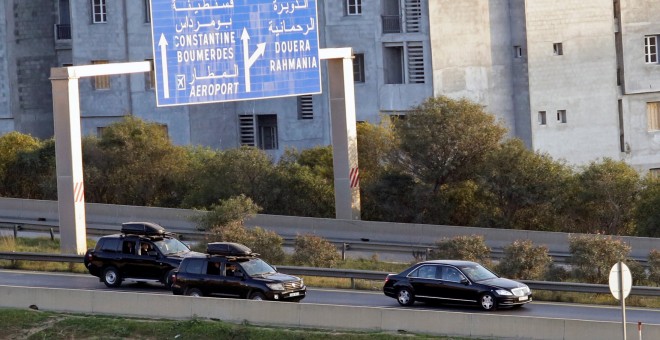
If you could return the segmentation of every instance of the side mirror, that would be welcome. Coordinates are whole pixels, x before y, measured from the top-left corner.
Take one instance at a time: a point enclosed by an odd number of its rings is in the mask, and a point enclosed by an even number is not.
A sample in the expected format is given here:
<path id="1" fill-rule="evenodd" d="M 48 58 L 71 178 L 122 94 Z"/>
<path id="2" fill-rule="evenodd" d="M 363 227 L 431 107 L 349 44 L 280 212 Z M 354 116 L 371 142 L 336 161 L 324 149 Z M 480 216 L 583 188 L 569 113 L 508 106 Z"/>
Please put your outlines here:
<path id="1" fill-rule="evenodd" d="M 272 266 L 272 267 L 277 273 L 277 270 L 276 266 Z"/>

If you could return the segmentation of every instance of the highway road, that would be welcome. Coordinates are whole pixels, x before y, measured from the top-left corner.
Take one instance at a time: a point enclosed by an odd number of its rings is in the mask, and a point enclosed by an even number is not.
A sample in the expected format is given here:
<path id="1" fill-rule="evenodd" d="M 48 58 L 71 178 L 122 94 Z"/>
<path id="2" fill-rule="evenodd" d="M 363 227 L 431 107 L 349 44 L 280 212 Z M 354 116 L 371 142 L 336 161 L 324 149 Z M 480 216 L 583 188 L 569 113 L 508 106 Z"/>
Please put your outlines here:
<path id="1" fill-rule="evenodd" d="M 444 305 L 438 306 L 430 306 L 418 303 L 411 307 L 401 307 L 394 299 L 386 297 L 380 292 L 371 292 L 352 290 L 308 288 L 308 295 L 301 303 L 306 303 L 393 308 L 410 308 L 472 313 L 486 313 L 475 307 L 455 306 Z M 538 317 L 621 322 L 621 311 L 619 306 L 607 306 L 585 305 L 534 301 L 520 309 L 512 310 L 504 309 L 495 311 L 496 314 L 524 317 Z M 51 273 L 11 270 L 0 270 L 0 285 L 91 290 L 110 290 L 97 278 L 87 274 Z M 632 322 L 640 321 L 645 324 L 660 324 L 660 309 L 638 308 L 628 307 L 626 311 L 627 321 Z M 137 293 L 162 294 L 172 294 L 160 285 L 125 282 L 121 287 L 111 290 Z"/>

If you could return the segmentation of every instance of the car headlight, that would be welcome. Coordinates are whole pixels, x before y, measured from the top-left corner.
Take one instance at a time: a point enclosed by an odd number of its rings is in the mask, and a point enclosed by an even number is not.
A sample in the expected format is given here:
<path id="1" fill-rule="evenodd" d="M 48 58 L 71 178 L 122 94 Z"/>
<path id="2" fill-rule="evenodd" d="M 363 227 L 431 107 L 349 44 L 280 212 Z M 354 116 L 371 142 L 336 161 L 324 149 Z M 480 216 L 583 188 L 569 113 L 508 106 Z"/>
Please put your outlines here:
<path id="1" fill-rule="evenodd" d="M 283 291 L 284 289 L 283 285 L 280 283 L 271 283 L 266 285 L 273 290 L 279 291 Z"/>
<path id="2" fill-rule="evenodd" d="M 499 295 L 504 296 L 512 296 L 513 294 L 513 293 L 507 290 L 501 289 L 499 289 L 497 290 L 494 291 Z"/>

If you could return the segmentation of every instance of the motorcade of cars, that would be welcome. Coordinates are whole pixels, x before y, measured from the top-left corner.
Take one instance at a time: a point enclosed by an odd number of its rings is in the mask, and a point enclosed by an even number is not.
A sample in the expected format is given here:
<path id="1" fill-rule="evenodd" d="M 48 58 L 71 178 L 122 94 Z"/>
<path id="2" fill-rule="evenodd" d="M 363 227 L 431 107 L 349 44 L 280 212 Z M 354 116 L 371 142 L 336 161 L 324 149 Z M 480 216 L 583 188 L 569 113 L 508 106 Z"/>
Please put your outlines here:
<path id="1" fill-rule="evenodd" d="M 520 282 L 500 277 L 478 263 L 469 261 L 449 260 L 431 260 L 417 263 L 398 274 L 390 274 L 386 277 L 383 289 L 385 295 L 396 299 L 401 306 L 410 306 L 416 301 L 431 303 L 435 302 L 457 304 L 468 304 L 477 305 L 484 310 L 489 311 L 502 307 L 519 307 L 532 301 L 532 293 L 528 286 Z"/>
<path id="2" fill-rule="evenodd" d="M 119 287 L 125 279 L 140 282 L 160 282 L 169 288 L 171 284 L 171 274 L 179 265 L 184 257 L 196 254 L 186 245 L 176 238 L 174 234 L 168 232 L 161 226 L 152 222 L 127 222 L 122 224 L 120 233 L 101 237 L 93 249 L 88 249 L 84 257 L 84 264 L 90 274 L 99 277 L 99 280 L 109 287 Z"/>
<path id="3" fill-rule="evenodd" d="M 207 254 L 201 254 L 185 258 L 181 263 L 179 267 L 172 275 L 172 293 L 177 295 L 227 297 L 248 299 L 298 302 L 306 296 L 306 286 L 301 278 L 277 272 L 276 268 L 259 258 L 259 254 L 253 253 L 250 248 L 238 243 L 226 242 L 214 242 L 207 245 Z"/>

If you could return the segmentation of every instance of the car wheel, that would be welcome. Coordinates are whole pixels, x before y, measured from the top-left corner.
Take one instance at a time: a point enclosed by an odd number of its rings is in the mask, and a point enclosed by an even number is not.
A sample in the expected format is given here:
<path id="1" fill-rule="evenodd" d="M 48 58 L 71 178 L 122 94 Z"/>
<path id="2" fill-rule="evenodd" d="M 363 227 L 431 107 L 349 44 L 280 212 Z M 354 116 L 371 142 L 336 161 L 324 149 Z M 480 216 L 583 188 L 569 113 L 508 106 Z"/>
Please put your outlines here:
<path id="1" fill-rule="evenodd" d="M 187 290 L 186 295 L 194 297 L 201 297 L 203 296 L 202 291 L 196 288 L 192 288 Z"/>
<path id="2" fill-rule="evenodd" d="M 480 305 L 483 310 L 487 311 L 491 311 L 495 309 L 496 307 L 496 301 L 494 295 L 490 293 L 484 293 L 480 298 Z"/>
<path id="3" fill-rule="evenodd" d="M 103 280 L 104 284 L 108 287 L 117 287 L 121 285 L 122 280 L 118 272 L 117 268 L 113 267 L 109 267 L 104 270 L 103 276 Z"/>
<path id="4" fill-rule="evenodd" d="M 255 300 L 260 301 L 265 300 L 265 296 L 260 292 L 254 292 L 250 297 L 251 300 Z"/>
<path id="5" fill-rule="evenodd" d="M 406 288 L 403 288 L 397 291 L 397 300 L 400 305 L 405 306 L 409 306 L 413 304 L 414 302 L 414 296 L 410 289 Z"/>
<path id="6" fill-rule="evenodd" d="M 172 269 L 168 271 L 163 278 L 162 281 L 167 289 L 171 289 L 172 283 L 172 276 L 175 270 L 176 269 Z"/>

